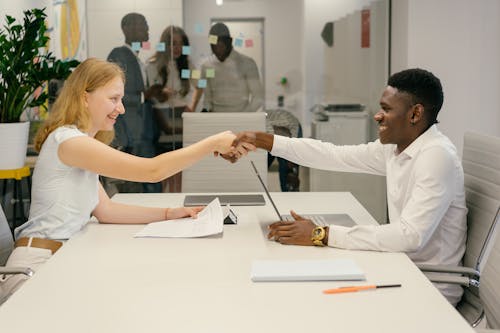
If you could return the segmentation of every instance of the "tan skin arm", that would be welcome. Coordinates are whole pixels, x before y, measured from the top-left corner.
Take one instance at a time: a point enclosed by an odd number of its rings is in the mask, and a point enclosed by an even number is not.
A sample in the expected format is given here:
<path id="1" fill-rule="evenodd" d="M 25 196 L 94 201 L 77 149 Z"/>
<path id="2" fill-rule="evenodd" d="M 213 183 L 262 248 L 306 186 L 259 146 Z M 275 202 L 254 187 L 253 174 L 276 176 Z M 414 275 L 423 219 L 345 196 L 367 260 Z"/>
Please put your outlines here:
<path id="1" fill-rule="evenodd" d="M 189 207 L 167 208 L 158 208 L 128 205 L 115 202 L 110 199 L 104 190 L 101 184 L 99 184 L 99 202 L 93 213 L 100 223 L 138 224 L 145 224 L 158 221 L 175 219 L 185 217 L 191 217 L 196 218 L 198 213 L 205 207 Z"/>

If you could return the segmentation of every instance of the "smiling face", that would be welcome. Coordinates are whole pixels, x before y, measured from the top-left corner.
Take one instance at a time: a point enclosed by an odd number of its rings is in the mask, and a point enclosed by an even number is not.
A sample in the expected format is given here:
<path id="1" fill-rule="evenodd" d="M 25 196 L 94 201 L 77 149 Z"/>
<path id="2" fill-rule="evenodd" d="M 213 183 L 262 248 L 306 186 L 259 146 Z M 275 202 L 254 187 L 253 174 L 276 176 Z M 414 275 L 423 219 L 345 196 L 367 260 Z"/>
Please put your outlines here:
<path id="1" fill-rule="evenodd" d="M 410 98 L 407 94 L 399 92 L 395 87 L 387 86 L 380 100 L 381 109 L 374 115 L 374 120 L 378 122 L 379 126 L 379 133 L 380 142 L 384 144 L 396 144 L 400 153 L 415 139 L 414 134 L 414 119 L 413 121 L 414 114 L 412 111 L 413 107 L 410 102 Z"/>
<path id="2" fill-rule="evenodd" d="M 91 121 L 90 136 L 95 136 L 98 131 L 111 131 L 119 115 L 126 112 L 122 103 L 122 99 L 124 95 L 124 83 L 121 77 L 117 76 L 105 85 L 91 92 L 85 92 L 85 103 L 90 115 Z"/>

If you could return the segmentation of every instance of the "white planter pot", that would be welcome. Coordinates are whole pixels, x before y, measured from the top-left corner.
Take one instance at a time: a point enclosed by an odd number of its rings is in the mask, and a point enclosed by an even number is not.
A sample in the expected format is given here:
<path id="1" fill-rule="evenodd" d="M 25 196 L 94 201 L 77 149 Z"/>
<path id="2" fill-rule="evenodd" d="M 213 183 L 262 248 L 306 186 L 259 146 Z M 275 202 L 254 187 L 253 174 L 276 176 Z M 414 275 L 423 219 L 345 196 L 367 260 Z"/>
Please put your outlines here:
<path id="1" fill-rule="evenodd" d="M 25 164 L 30 122 L 21 122 L 19 123 L 0 123 L 0 170 L 6 170 L 22 168 Z"/>

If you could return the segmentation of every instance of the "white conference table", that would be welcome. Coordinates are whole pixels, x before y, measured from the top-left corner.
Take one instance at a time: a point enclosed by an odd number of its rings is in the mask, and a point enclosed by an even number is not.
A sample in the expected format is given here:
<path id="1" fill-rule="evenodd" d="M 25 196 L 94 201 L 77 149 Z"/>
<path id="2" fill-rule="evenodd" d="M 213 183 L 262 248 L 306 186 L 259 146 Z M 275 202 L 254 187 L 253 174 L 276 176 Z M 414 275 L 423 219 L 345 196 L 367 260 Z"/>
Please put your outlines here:
<path id="1" fill-rule="evenodd" d="M 77 235 L 66 243 L 27 283 L 0 308 L 0 328 L 2 332 L 177 332 L 215 333 L 276 332 L 398 332 L 474 332 L 465 321 L 404 254 L 363 251 L 350 251 L 324 247 L 285 246 L 265 239 L 259 223 L 277 220 L 269 203 L 259 207 L 233 207 L 239 217 L 239 224 L 225 226 L 223 235 L 196 239 L 134 238 L 133 234 L 144 227 L 139 225 L 110 225 L 90 223 Z M 294 259 L 351 258 L 365 271 L 367 282 L 283 282 L 253 283 L 250 279 L 250 267 L 254 259 Z M 377 223 L 349 192 L 324 193 L 271 193 L 282 214 L 293 207 L 300 213 L 347 213 L 359 223 Z M 153 206 L 181 206 L 185 194 L 118 194 L 112 199 L 121 202 Z M 388 284 L 401 283 L 403 287 L 332 295 L 321 294 L 324 289 L 356 284 Z"/>

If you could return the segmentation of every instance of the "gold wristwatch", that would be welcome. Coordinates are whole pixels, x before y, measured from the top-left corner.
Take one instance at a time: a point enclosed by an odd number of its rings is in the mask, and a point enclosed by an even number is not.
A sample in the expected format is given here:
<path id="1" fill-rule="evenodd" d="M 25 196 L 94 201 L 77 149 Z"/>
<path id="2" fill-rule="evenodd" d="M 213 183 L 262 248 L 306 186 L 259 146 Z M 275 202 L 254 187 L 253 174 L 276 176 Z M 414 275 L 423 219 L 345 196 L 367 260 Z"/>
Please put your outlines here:
<path id="1" fill-rule="evenodd" d="M 323 242 L 326 236 L 326 231 L 324 227 L 316 226 L 313 230 L 312 229 L 311 240 L 315 246 L 325 246 L 325 244 Z"/>

